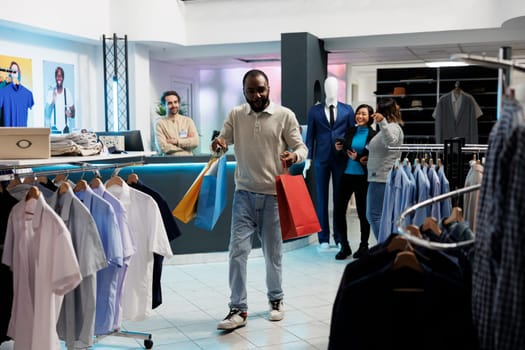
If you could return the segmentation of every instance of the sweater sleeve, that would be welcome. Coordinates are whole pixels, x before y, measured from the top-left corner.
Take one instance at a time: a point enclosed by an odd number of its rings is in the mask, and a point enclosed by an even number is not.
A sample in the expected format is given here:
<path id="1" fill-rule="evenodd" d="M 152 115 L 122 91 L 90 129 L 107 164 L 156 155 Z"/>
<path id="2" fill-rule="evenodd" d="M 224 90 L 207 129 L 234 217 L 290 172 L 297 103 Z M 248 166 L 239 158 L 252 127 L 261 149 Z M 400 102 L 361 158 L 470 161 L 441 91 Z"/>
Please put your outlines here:
<path id="1" fill-rule="evenodd" d="M 303 162 L 306 158 L 308 154 L 308 150 L 305 144 L 302 139 L 300 131 L 298 121 L 293 113 L 288 120 L 286 126 L 288 130 L 285 141 L 289 148 L 293 150 L 293 151 L 297 156 L 297 163 Z"/>
<path id="2" fill-rule="evenodd" d="M 389 123 L 384 119 L 380 122 L 380 126 L 382 131 L 380 134 L 383 143 L 386 147 L 391 146 L 397 146 L 402 144 L 404 135 L 400 126 L 396 123 Z"/>

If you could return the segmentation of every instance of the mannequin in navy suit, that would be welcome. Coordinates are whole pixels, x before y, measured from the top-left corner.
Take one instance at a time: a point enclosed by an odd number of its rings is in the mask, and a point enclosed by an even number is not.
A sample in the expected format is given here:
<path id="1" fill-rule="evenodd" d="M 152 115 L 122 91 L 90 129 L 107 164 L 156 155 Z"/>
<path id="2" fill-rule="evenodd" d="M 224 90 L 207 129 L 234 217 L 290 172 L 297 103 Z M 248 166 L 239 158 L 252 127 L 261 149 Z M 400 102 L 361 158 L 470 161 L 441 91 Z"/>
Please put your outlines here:
<path id="1" fill-rule="evenodd" d="M 330 176 L 332 179 L 332 188 L 334 192 L 337 187 L 337 182 L 340 178 L 344 168 L 344 164 L 343 157 L 339 157 L 335 148 L 335 142 L 336 138 L 344 138 L 345 130 L 354 125 L 354 113 L 353 109 L 350 105 L 337 101 L 338 87 L 338 83 L 336 77 L 328 77 L 325 81 L 324 86 L 326 98 L 324 103 L 320 103 L 311 107 L 308 114 L 308 123 L 306 139 L 306 144 L 309 150 L 308 157 L 305 168 L 305 172 L 310 166 L 311 159 L 313 161 L 316 180 L 316 192 L 317 196 L 316 207 L 322 231 L 318 233 L 318 239 L 322 249 L 329 249 L 330 231 L 328 212 L 329 188 Z M 334 225 L 334 240 L 336 244 L 339 243 L 339 235 L 336 227 Z M 334 119 L 333 126 L 330 122 L 330 106 L 333 105 Z"/>

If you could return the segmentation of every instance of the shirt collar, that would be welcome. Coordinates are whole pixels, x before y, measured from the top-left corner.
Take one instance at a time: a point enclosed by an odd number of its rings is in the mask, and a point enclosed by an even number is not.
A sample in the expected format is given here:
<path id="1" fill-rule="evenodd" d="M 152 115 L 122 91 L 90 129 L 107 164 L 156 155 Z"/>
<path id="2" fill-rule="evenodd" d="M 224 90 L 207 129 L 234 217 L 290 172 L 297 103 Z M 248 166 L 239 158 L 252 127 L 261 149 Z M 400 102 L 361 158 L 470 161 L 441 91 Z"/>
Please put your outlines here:
<path id="1" fill-rule="evenodd" d="M 275 105 L 272 101 L 270 101 L 268 106 L 261 112 L 257 112 L 253 111 L 248 103 L 245 104 L 245 110 L 247 114 L 252 114 L 250 113 L 257 114 L 266 113 L 270 115 L 274 114 L 276 106 Z"/>
<path id="2" fill-rule="evenodd" d="M 325 108 L 328 109 L 331 105 L 335 107 L 336 108 L 338 103 L 337 100 L 325 100 Z"/>

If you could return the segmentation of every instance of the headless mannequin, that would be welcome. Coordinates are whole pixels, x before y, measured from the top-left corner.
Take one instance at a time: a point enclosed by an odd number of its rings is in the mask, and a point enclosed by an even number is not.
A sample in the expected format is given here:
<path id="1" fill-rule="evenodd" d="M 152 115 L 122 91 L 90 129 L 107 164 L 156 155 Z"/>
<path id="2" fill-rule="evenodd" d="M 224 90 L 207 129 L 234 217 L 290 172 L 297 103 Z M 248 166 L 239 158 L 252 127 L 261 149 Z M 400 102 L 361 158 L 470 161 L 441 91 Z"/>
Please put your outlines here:
<path id="1" fill-rule="evenodd" d="M 336 110 L 337 106 L 338 88 L 338 83 L 336 77 L 329 77 L 324 81 L 325 101 L 325 105 L 328 106 L 333 105 Z M 303 177 L 307 178 L 306 177 L 307 172 L 311 165 L 311 159 L 305 159 L 305 166 L 303 170 Z"/>
<path id="2" fill-rule="evenodd" d="M 460 82 L 458 81 L 456 81 L 454 90 L 453 91 L 456 97 L 458 97 L 461 93 Z"/>
<path id="3" fill-rule="evenodd" d="M 336 78 L 334 77 L 328 77 L 325 81 L 324 86 L 326 98 L 325 97 L 325 102 L 327 106 L 332 105 L 337 106 L 338 88 L 338 83 Z"/>
<path id="4" fill-rule="evenodd" d="M 335 147 L 336 139 L 343 138 L 347 130 L 355 124 L 354 112 L 352 106 L 338 100 L 338 80 L 334 77 L 329 77 L 324 82 L 324 92 L 325 98 L 324 103 L 311 106 L 308 112 L 308 125 L 305 142 L 308 148 L 308 158 L 305 163 L 305 169 L 313 168 L 314 172 L 312 173 L 316 192 L 315 206 L 322 230 L 318 232 L 319 248 L 324 250 L 330 247 L 329 243 L 332 236 L 336 244 L 340 243 L 340 232 L 335 224 L 329 225 L 334 222 L 334 212 L 330 213 L 329 204 L 331 198 L 335 208 L 336 196 L 330 196 L 330 187 L 332 188 L 332 194 L 336 193 L 340 179 L 345 169 L 346 162 Z"/>

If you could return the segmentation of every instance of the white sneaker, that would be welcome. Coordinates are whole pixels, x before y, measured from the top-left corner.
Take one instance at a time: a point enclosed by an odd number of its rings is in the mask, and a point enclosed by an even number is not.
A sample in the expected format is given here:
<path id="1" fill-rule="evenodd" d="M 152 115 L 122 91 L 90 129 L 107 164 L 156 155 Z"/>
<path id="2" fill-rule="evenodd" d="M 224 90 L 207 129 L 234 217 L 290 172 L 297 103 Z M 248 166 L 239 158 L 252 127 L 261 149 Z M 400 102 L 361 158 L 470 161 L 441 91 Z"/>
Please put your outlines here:
<path id="1" fill-rule="evenodd" d="M 330 247 L 329 243 L 325 242 L 324 242 L 320 244 L 319 249 L 319 250 L 324 251 L 326 251 L 330 249 Z"/>
<path id="2" fill-rule="evenodd" d="M 280 300 L 269 301 L 270 307 L 269 321 L 281 321 L 284 317 L 284 310 L 283 301 L 281 300 Z"/>
<path id="3" fill-rule="evenodd" d="M 242 311 L 235 308 L 231 308 L 228 315 L 217 325 L 217 329 L 222 330 L 233 330 L 245 326 L 247 323 L 247 317 L 248 315 L 246 311 Z"/>

